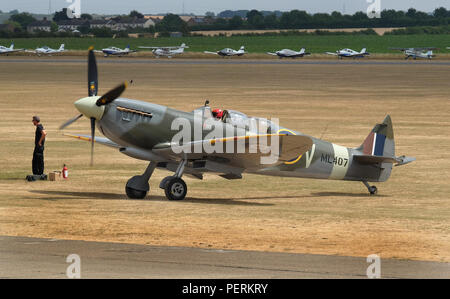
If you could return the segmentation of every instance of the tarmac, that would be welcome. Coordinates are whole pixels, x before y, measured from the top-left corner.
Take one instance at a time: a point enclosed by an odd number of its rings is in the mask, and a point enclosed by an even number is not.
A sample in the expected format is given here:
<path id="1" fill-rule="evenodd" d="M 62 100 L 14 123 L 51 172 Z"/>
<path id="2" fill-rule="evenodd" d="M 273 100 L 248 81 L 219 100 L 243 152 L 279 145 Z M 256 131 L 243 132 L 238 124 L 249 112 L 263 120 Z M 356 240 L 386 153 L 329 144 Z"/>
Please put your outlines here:
<path id="1" fill-rule="evenodd" d="M 367 262 L 367 257 L 352 257 L 325 255 L 247 251 L 208 249 L 180 247 L 170 247 L 117 243 L 4 236 L 0 236 L 0 278 L 67 278 L 67 269 L 72 269 L 76 260 L 68 256 L 75 254 L 79 259 L 80 278 L 145 278 L 172 279 L 176 278 L 199 279 L 250 279 L 293 278 L 351 278 L 362 279 L 367 278 L 368 268 L 373 268 L 373 261 Z M 450 278 L 450 263 L 388 259 L 384 259 L 380 256 L 379 271 L 381 278 Z"/>

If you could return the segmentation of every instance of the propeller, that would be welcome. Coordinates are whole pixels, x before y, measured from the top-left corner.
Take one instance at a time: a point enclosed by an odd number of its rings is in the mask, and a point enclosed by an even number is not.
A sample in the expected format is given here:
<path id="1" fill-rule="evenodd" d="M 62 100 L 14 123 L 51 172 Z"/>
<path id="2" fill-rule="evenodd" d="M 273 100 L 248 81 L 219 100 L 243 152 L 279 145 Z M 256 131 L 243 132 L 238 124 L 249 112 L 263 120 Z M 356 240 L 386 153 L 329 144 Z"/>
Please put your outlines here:
<path id="1" fill-rule="evenodd" d="M 91 130 L 91 167 L 93 164 L 95 135 L 96 120 L 100 120 L 104 112 L 104 106 L 112 102 L 120 96 L 128 86 L 127 82 L 122 83 L 109 91 L 100 97 L 97 97 L 98 89 L 98 73 L 96 60 L 94 52 L 94 47 L 89 47 L 88 60 L 88 97 L 77 101 L 75 103 L 76 108 L 82 113 L 80 114 L 62 124 L 59 129 L 61 130 L 69 126 L 83 116 L 90 118 Z"/>

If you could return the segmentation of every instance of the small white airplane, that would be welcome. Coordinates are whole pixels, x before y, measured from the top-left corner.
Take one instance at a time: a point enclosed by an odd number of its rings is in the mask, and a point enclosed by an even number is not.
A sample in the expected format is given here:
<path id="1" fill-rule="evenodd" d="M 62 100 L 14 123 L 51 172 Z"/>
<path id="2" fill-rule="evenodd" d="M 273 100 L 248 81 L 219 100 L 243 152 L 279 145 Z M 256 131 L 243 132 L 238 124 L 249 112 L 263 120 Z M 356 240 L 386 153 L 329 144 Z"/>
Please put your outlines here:
<path id="1" fill-rule="evenodd" d="M 38 56 L 45 55 L 49 55 L 61 53 L 65 51 L 66 51 L 64 47 L 66 46 L 63 44 L 62 43 L 59 49 L 53 49 L 47 46 L 39 47 L 41 48 L 35 48 L 37 49 L 33 51 L 31 50 L 27 50 L 26 52 L 37 54 Z"/>
<path id="2" fill-rule="evenodd" d="M 310 53 L 305 52 L 305 48 L 302 48 L 299 52 L 289 49 L 284 49 L 274 52 L 267 52 L 267 54 L 271 55 L 278 56 L 280 59 L 285 57 L 288 58 L 305 57 L 303 56 L 308 55 L 312 54 Z"/>
<path id="3" fill-rule="evenodd" d="M 9 48 L 8 48 L 4 46 L 0 46 L 0 54 L 10 55 L 9 54 L 11 53 L 23 51 L 25 49 L 14 49 L 14 44 L 13 42 Z"/>
<path id="4" fill-rule="evenodd" d="M 128 54 L 138 52 L 135 50 L 130 50 L 130 46 L 128 44 L 127 47 L 124 49 L 119 48 L 117 47 L 111 46 L 107 48 L 105 48 L 100 51 L 93 51 L 95 52 L 104 54 L 104 57 L 112 56 L 116 56 L 121 57 Z"/>
<path id="5" fill-rule="evenodd" d="M 364 48 L 359 52 L 353 50 L 348 48 L 344 48 L 346 49 L 337 50 L 336 52 L 326 52 L 326 54 L 333 55 L 337 56 L 339 59 L 345 58 L 343 57 L 356 58 L 362 58 L 371 54 L 366 51 L 366 48 Z"/>
<path id="6" fill-rule="evenodd" d="M 431 59 L 436 56 L 433 54 L 433 50 L 438 49 L 434 47 L 425 47 L 423 48 L 389 48 L 392 50 L 398 50 L 404 52 L 406 60 L 410 58 L 410 57 L 414 59 L 415 61 L 417 58 L 430 59 Z M 428 52 L 423 52 L 426 51 Z"/>
<path id="7" fill-rule="evenodd" d="M 228 56 L 244 56 L 242 55 L 249 53 L 245 51 L 245 47 L 243 46 L 242 45 L 238 51 L 230 48 L 225 48 L 221 50 L 216 52 L 204 51 L 204 53 L 209 54 L 213 54 L 223 56 L 223 57 Z"/>
<path id="8" fill-rule="evenodd" d="M 186 43 L 183 43 L 179 46 L 159 47 L 151 47 L 141 46 L 138 48 L 147 49 L 152 49 L 152 53 L 158 58 L 161 56 L 164 56 L 170 58 L 175 55 L 181 54 L 183 53 L 185 48 L 190 48 L 184 44 Z"/>

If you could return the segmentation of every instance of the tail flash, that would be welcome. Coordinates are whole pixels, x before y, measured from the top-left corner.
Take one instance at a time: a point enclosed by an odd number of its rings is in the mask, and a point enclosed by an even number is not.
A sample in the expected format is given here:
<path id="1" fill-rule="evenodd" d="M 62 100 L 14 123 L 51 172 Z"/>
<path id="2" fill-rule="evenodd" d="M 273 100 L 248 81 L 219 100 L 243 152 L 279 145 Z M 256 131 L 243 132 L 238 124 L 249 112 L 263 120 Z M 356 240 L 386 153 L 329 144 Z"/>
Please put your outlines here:
<path id="1" fill-rule="evenodd" d="M 366 138 L 360 148 L 365 155 L 381 156 L 388 157 L 395 157 L 395 146 L 393 128 L 391 119 L 389 115 L 387 115 L 382 123 L 375 125 L 375 126 L 370 133 Z"/>

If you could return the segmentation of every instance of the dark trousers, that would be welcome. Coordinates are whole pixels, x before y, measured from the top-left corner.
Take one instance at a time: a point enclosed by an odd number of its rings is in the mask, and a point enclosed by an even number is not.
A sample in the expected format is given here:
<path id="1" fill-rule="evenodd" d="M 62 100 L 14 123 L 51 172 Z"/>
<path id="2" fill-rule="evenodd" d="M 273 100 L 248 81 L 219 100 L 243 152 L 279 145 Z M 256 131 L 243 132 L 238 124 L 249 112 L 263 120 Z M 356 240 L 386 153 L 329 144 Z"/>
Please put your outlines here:
<path id="1" fill-rule="evenodd" d="M 33 174 L 36 175 L 42 175 L 44 171 L 44 146 L 38 147 L 40 146 L 35 146 L 35 148 L 33 154 L 32 166 Z"/>

